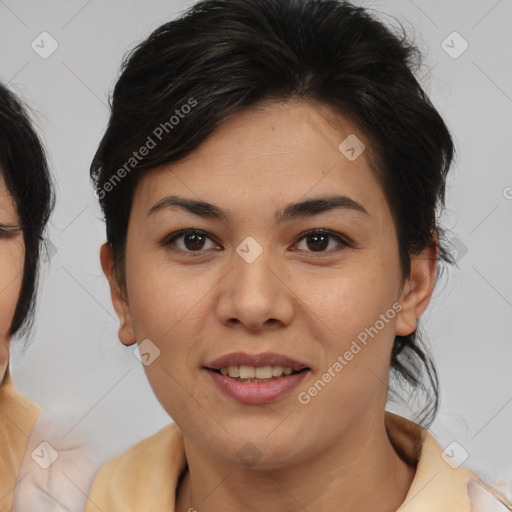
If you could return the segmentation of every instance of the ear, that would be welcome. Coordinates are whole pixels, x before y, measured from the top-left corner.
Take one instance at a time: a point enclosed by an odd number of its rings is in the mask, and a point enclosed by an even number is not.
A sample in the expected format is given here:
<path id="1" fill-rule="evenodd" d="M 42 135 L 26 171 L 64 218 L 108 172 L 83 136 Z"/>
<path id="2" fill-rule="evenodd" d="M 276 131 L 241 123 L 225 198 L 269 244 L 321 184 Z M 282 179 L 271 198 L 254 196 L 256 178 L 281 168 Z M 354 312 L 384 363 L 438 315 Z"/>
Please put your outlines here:
<path id="1" fill-rule="evenodd" d="M 437 270 L 437 265 L 439 254 L 439 245 L 437 240 L 419 254 L 411 257 L 411 266 L 410 275 L 403 287 L 400 298 L 400 304 L 403 306 L 398 315 L 395 330 L 395 335 L 405 336 L 410 334 L 416 330 L 418 319 L 426 309 L 431 298 L 435 285 Z"/>
<path id="2" fill-rule="evenodd" d="M 112 247 L 107 241 L 101 246 L 100 253 L 100 260 L 103 271 L 108 280 L 110 288 L 113 306 L 118 317 L 120 324 L 118 332 L 118 336 L 122 344 L 129 346 L 133 345 L 136 341 L 128 302 L 122 292 L 116 277 L 114 268 Z"/>

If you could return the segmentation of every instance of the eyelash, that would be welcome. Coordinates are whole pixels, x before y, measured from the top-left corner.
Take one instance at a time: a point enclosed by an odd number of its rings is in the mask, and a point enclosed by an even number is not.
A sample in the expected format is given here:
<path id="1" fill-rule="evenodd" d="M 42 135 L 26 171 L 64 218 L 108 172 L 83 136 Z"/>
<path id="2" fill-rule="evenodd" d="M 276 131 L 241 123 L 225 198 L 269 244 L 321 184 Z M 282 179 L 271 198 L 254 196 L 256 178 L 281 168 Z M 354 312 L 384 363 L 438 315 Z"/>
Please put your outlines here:
<path id="1" fill-rule="evenodd" d="M 308 253 L 321 256 L 324 255 L 329 255 L 333 252 L 355 247 L 354 243 L 346 238 L 334 232 L 323 229 L 313 229 L 305 232 L 300 235 L 295 242 L 296 244 L 307 238 L 320 235 L 323 235 L 335 240 L 339 243 L 341 247 L 327 251 L 305 251 Z M 184 229 L 171 234 L 162 241 L 162 245 L 168 249 L 178 239 L 190 234 L 197 234 L 213 240 L 206 232 L 196 229 Z M 170 250 L 187 254 L 189 256 L 194 257 L 201 256 L 205 251 L 203 250 L 193 251 L 171 248 Z"/>

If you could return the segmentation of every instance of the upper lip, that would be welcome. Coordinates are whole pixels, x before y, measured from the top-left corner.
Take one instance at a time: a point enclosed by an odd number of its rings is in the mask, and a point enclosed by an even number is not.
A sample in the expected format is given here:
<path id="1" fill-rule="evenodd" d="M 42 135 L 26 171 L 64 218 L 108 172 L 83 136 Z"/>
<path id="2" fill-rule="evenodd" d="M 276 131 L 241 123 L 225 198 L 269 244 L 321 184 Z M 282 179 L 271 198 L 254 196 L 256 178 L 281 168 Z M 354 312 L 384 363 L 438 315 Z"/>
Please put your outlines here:
<path id="1" fill-rule="evenodd" d="M 308 368 L 308 366 L 300 362 L 278 353 L 268 352 L 256 354 L 250 354 L 242 352 L 236 352 L 221 356 L 205 365 L 205 368 L 217 370 L 231 366 L 239 366 L 243 365 L 253 367 L 276 366 L 280 366 L 286 368 L 290 368 L 295 371 L 299 371 L 305 368 Z"/>

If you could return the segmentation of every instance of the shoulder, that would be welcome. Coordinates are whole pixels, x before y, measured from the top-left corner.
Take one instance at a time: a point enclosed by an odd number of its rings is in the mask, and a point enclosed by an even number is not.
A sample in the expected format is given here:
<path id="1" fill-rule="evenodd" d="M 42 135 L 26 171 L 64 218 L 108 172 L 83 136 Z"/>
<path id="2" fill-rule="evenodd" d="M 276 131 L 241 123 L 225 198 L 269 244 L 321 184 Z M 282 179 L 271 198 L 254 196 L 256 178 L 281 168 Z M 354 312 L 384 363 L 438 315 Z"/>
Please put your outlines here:
<path id="1" fill-rule="evenodd" d="M 19 392 L 16 388 L 8 369 L 5 375 L 4 379 L 0 386 L 0 409 L 11 421 L 11 423 L 15 423 L 26 435 L 27 438 L 36 421 L 41 414 L 42 408 L 37 404 Z"/>
<path id="2" fill-rule="evenodd" d="M 3 382 L 0 385 L 0 509 L 10 509 L 15 485 L 22 461 L 26 453 L 28 441 L 35 424 L 41 413 L 42 409 L 36 404 L 20 393 L 16 388 L 7 369 Z"/>
<path id="3" fill-rule="evenodd" d="M 78 430 L 69 431 L 70 421 L 65 421 L 68 416 L 46 411 L 39 417 L 29 437 L 25 455 L 20 467 L 18 480 L 14 492 L 12 508 L 12 512 L 35 510 L 42 512 L 58 510 L 84 510 L 86 499 L 81 489 L 86 489 L 90 486 L 94 472 L 98 469 L 99 459 Z"/>
<path id="4" fill-rule="evenodd" d="M 471 512 L 502 512 L 511 511 L 512 507 L 491 487 L 486 485 L 473 471 L 462 465 L 456 444 L 452 443 L 443 449 L 431 433 L 414 423 L 400 416 L 386 413 L 386 427 L 390 440 L 398 454 L 408 463 L 416 467 L 416 473 L 400 512 L 418 512 L 440 510 L 445 510 Z"/>
<path id="5" fill-rule="evenodd" d="M 467 488 L 471 506 L 471 512 L 503 512 L 512 511 L 512 504 L 508 503 L 506 499 L 496 491 L 493 487 L 489 486 L 480 480 L 469 480 Z"/>
<path id="6" fill-rule="evenodd" d="M 90 494 L 90 510 L 94 510 L 117 511 L 137 510 L 137 502 L 156 510 L 163 510 L 174 497 L 176 486 L 180 476 L 186 465 L 182 434 L 178 427 L 175 423 L 171 423 L 153 435 L 140 441 L 129 449 L 108 461 L 100 470 L 94 480 Z"/>

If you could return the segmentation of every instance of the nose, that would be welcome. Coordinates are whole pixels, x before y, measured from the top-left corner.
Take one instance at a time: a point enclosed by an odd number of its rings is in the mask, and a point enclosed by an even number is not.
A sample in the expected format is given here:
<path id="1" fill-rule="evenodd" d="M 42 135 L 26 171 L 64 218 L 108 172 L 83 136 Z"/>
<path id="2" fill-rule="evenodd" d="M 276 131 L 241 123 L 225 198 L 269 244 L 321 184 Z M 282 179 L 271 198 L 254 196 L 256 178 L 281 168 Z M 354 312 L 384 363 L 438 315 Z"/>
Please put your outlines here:
<path id="1" fill-rule="evenodd" d="M 291 323 L 294 315 L 293 292 L 286 280 L 286 271 L 267 250 L 263 250 L 262 254 L 251 263 L 236 254 L 233 259 L 233 268 L 219 284 L 220 288 L 216 311 L 219 321 L 230 326 L 239 326 L 251 331 L 257 331 L 263 329 L 275 329 Z"/>

